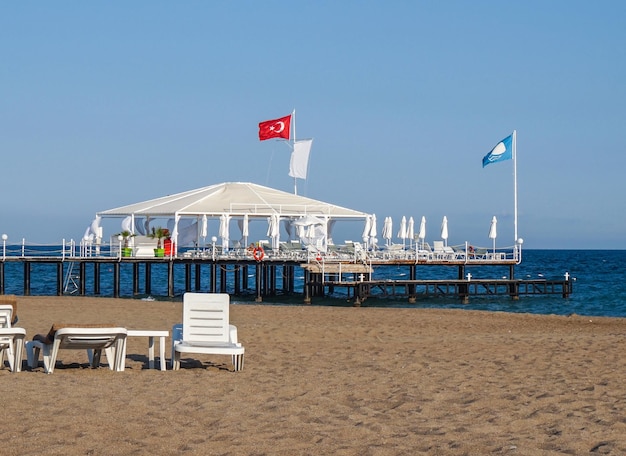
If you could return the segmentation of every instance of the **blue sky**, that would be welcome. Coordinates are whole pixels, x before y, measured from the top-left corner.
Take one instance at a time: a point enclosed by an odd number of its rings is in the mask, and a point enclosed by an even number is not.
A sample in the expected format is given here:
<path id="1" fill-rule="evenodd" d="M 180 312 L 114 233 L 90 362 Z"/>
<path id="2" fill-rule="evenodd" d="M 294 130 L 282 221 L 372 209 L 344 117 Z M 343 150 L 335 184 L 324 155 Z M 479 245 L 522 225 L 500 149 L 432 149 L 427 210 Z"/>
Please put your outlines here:
<path id="1" fill-rule="evenodd" d="M 258 122 L 296 112 L 297 137 L 314 137 L 307 180 L 297 184 L 302 195 L 394 219 L 395 228 L 402 216 L 428 219 L 427 240 L 437 239 L 444 214 L 449 220 L 450 244 L 492 245 L 487 236 L 492 216 L 498 217 L 498 245 L 513 245 L 513 161 L 482 167 L 481 158 L 499 141 L 517 129 L 518 231 L 527 248 L 626 248 L 626 149 L 623 132 L 626 118 L 626 2 L 540 1 L 512 2 L 488 1 L 295 2 L 273 1 L 107 2 L 7 2 L 0 4 L 0 144 L 2 171 L 0 182 L 0 231 L 9 235 L 9 242 L 58 243 L 64 238 L 80 239 L 97 211 L 222 182 L 252 182 L 292 192 L 294 183 L 288 175 L 290 149 L 278 140 L 258 141 Z M 357 228 L 344 238 L 358 238 L 361 230 Z"/>

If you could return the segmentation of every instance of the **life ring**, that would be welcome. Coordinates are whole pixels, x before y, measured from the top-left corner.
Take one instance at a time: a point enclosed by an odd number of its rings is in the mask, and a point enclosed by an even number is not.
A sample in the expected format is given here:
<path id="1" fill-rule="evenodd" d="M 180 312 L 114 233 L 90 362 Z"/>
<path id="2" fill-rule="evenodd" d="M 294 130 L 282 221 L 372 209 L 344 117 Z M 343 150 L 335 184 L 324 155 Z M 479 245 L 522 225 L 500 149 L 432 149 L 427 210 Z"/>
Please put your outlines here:
<path id="1" fill-rule="evenodd" d="M 253 256 L 256 261 L 261 261 L 264 257 L 264 250 L 262 247 L 258 246 L 259 247 L 255 247 L 253 251 Z"/>
<path id="2" fill-rule="evenodd" d="M 322 261 L 322 257 L 320 252 L 318 250 L 317 254 L 316 259 L 318 262 Z"/>

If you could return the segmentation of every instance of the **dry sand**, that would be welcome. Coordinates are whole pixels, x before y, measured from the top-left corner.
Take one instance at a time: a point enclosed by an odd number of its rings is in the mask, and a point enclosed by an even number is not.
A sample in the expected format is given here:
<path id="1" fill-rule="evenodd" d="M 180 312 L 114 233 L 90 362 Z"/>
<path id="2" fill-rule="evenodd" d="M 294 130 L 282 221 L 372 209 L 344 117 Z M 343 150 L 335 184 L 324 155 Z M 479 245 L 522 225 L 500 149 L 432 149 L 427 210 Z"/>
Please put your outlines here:
<path id="1" fill-rule="evenodd" d="M 145 338 L 129 338 L 125 372 L 89 368 L 84 351 L 62 350 L 54 374 L 45 375 L 42 367 L 12 374 L 6 366 L 0 372 L 3 393 L 0 453 L 8 455 L 138 455 L 156 454 L 241 455 L 396 455 L 400 454 L 477 455 L 626 454 L 625 319 L 547 316 L 449 310 L 303 307 L 232 305 L 231 318 L 246 349 L 245 368 L 240 372 L 230 372 L 229 357 L 198 355 L 197 361 L 185 358 L 180 371 L 147 370 L 147 343 Z M 18 297 L 20 323 L 30 340 L 35 333 L 46 332 L 53 322 L 91 323 L 108 322 L 134 329 L 168 329 L 181 319 L 181 303 L 101 298 L 57 297 Z M 169 338 L 166 356 L 170 356 Z"/>

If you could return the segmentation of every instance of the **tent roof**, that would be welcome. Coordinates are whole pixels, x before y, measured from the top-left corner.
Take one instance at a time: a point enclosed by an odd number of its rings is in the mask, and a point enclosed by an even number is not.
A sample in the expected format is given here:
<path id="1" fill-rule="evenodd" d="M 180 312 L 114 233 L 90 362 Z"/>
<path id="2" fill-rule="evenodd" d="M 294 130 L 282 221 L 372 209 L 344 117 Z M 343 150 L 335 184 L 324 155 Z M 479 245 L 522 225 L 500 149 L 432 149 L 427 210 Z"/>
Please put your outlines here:
<path id="1" fill-rule="evenodd" d="M 251 183 L 230 182 L 218 184 L 103 211 L 96 214 L 102 217 L 129 216 L 129 215 L 151 217 L 198 216 L 217 217 L 223 214 L 228 214 L 233 216 L 266 217 L 276 213 L 283 217 L 299 217 L 310 215 L 321 217 L 353 219 L 361 219 L 368 216 L 369 214 Z"/>

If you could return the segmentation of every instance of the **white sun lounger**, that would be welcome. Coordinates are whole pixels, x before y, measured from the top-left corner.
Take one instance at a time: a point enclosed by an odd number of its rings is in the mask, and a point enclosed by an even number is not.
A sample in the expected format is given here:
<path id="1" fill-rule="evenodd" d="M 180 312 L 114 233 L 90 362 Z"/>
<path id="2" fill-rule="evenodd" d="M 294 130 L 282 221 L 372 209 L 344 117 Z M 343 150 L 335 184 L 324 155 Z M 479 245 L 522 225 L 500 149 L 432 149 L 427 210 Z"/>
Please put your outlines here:
<path id="1" fill-rule="evenodd" d="M 53 373 L 59 349 L 76 349 L 87 350 L 90 364 L 94 367 L 99 366 L 102 351 L 104 350 L 108 360 L 110 369 L 117 371 L 123 371 L 125 366 L 124 359 L 127 329 L 119 327 L 82 327 L 78 326 L 64 327 L 54 330 L 54 337 L 50 344 L 40 340 L 33 340 L 26 343 L 28 362 L 29 367 L 35 368 L 41 351 L 44 363 L 44 369 L 46 373 Z"/>
<path id="2" fill-rule="evenodd" d="M 13 372 L 21 372 L 22 354 L 26 332 L 24 328 L 9 327 L 11 328 L 0 328 L 0 366 L 4 365 L 4 355 L 6 351 L 10 369 Z"/>

